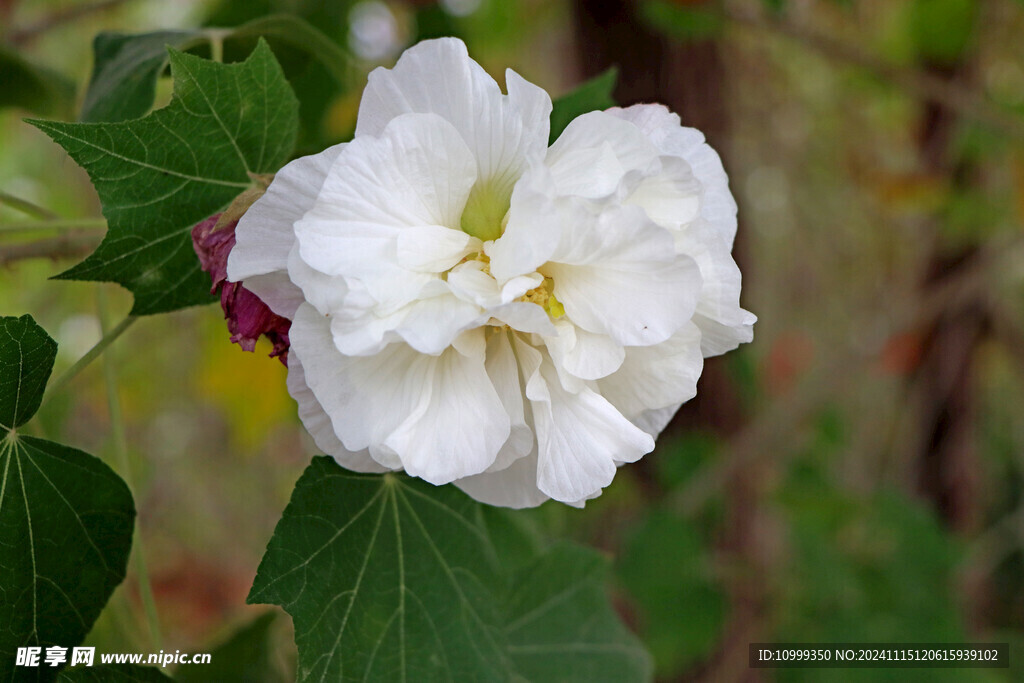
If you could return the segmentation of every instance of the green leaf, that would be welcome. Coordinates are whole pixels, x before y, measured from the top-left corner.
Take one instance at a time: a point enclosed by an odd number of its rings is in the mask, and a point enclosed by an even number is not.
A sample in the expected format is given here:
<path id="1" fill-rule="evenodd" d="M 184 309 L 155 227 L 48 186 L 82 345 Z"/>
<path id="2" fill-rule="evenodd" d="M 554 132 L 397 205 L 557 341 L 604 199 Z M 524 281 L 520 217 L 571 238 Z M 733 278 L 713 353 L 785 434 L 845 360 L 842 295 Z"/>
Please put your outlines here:
<path id="1" fill-rule="evenodd" d="M 638 606 L 642 634 L 655 659 L 659 677 L 674 678 L 685 672 L 688 666 L 709 656 L 714 650 L 724 626 L 727 612 L 727 599 L 717 583 L 710 553 L 694 526 L 685 519 L 659 511 L 651 513 L 626 541 L 617 569 L 618 576 Z"/>
<path id="2" fill-rule="evenodd" d="M 123 664 L 121 665 L 99 665 L 90 667 L 78 666 L 63 669 L 57 677 L 58 683 L 166 683 L 173 680 L 156 668 L 134 665 Z"/>
<path id="3" fill-rule="evenodd" d="M 273 46 L 285 46 L 299 50 L 318 60 L 337 83 L 342 84 L 350 82 L 353 78 L 354 65 L 351 56 L 336 43 L 308 22 L 289 14 L 275 14 L 255 19 L 232 30 L 224 40 L 229 41 L 244 41 L 248 39 L 254 40 L 261 37 L 267 40 Z"/>
<path id="4" fill-rule="evenodd" d="M 615 617 L 603 594 L 603 561 L 588 551 L 561 547 L 545 553 L 512 575 L 502 558 L 519 557 L 530 544 L 518 529 L 513 531 L 515 550 L 508 550 L 501 529 L 506 526 L 499 518 L 487 516 L 483 507 L 452 486 L 437 487 L 402 475 L 369 476 L 346 472 L 331 459 L 318 456 L 300 478 L 261 564 L 248 601 L 278 603 L 293 617 L 299 654 L 298 680 L 388 681 L 479 680 L 592 681 L 594 669 L 583 663 L 583 652 L 622 682 L 649 678 L 646 655 Z M 550 648 L 541 655 L 538 645 Z"/>
<path id="5" fill-rule="evenodd" d="M 777 578 L 774 596 L 777 607 L 772 632 L 766 632 L 765 639 L 775 642 L 961 642 L 969 640 L 955 586 L 964 555 L 963 545 L 941 525 L 927 506 L 901 492 L 883 490 L 867 496 L 837 487 L 833 471 L 827 468 L 818 468 L 815 483 L 806 467 L 798 479 L 784 483 L 778 509 L 788 530 L 787 550 Z M 963 671 L 934 669 L 924 670 L 875 669 L 869 679 L 874 683 L 936 683 L 964 681 Z M 814 682 L 822 679 L 813 669 L 792 669 L 785 680 Z"/>
<path id="6" fill-rule="evenodd" d="M 141 119 L 115 123 L 85 123 L 31 122 L 64 147 L 88 172 L 99 195 L 110 230 L 101 244 L 85 261 L 56 277 L 63 279 L 119 282 L 135 294 L 134 315 L 164 312 L 211 301 L 208 278 L 201 270 L 191 244 L 190 230 L 197 222 L 227 207 L 238 194 L 252 186 L 251 175 L 276 171 L 287 160 L 294 145 L 297 126 L 297 102 L 269 48 L 262 40 L 245 63 L 224 65 L 172 50 L 169 57 L 176 90 L 169 105 Z"/>
<path id="7" fill-rule="evenodd" d="M 20 318 L 8 317 L 0 318 L 0 393 L 0 428 L 6 431 L 19 427 L 32 417 L 38 409 L 56 356 L 57 345 L 29 315 Z"/>
<path id="8" fill-rule="evenodd" d="M 65 114 L 70 110 L 75 98 L 75 88 L 73 82 L 53 70 L 34 64 L 0 45 L 0 107 L 19 107 L 40 115 L 52 115 Z"/>
<path id="9" fill-rule="evenodd" d="M 490 680 L 507 664 L 503 639 L 497 627 L 496 606 L 486 595 L 499 581 L 497 561 L 484 550 L 488 542 L 472 501 L 450 489 L 431 497 L 423 485 L 395 475 L 376 477 L 346 473 L 329 458 L 316 458 L 300 479 L 259 569 L 248 601 L 280 604 L 293 616 L 299 655 L 298 680 L 434 680 L 445 677 L 460 680 Z M 436 538 L 429 530 L 441 528 L 449 532 Z"/>
<path id="10" fill-rule="evenodd" d="M 168 59 L 168 45 L 179 49 L 203 34 L 197 31 L 162 31 L 135 35 L 107 32 L 99 33 L 93 41 L 94 67 L 84 99 L 80 119 L 85 122 L 115 122 L 142 117 L 153 105 L 158 77 L 166 66 Z"/>
<path id="11" fill-rule="evenodd" d="M 188 31 L 161 31 L 141 34 L 101 33 L 94 40 L 94 68 L 84 100 L 80 120 L 88 122 L 116 122 L 140 117 L 147 113 L 154 103 L 157 82 L 168 63 L 168 47 L 185 51 L 207 43 L 217 29 Z M 234 29 L 226 29 L 222 39 L 229 46 L 232 56 L 244 45 L 247 55 L 261 36 L 274 48 L 283 47 L 296 50 L 320 61 L 339 84 L 351 80 L 351 59 L 347 53 L 313 26 L 293 15 L 276 14 L 254 20 Z"/>
<path id="12" fill-rule="evenodd" d="M 640 15 L 642 20 L 651 27 L 683 42 L 706 40 L 718 37 L 724 29 L 725 21 L 720 12 L 706 8 L 690 7 L 662 0 L 648 0 L 641 5 Z"/>
<path id="13" fill-rule="evenodd" d="M 580 85 L 573 91 L 554 100 L 550 120 L 551 124 L 549 142 L 554 142 L 570 122 L 579 115 L 592 111 L 605 109 L 617 105 L 612 96 L 617 79 L 617 69 L 613 67 Z"/>
<path id="14" fill-rule="evenodd" d="M 974 0 L 914 0 L 909 8 L 908 27 L 911 39 L 920 58 L 929 61 L 945 65 L 952 65 L 959 61 L 971 43 L 977 23 L 978 13 L 978 3 Z"/>
<path id="15" fill-rule="evenodd" d="M 0 414 L 3 420 L 0 444 L 0 549 L 0 630 L 0 680 L 52 680 L 56 672 L 48 669 L 14 669 L 17 647 L 75 646 L 83 639 L 116 586 L 124 579 L 135 514 L 132 496 L 122 480 L 100 460 L 74 448 L 17 433 L 16 428 L 35 413 L 51 370 L 57 345 L 29 316 L 0 319 Z"/>
<path id="16" fill-rule="evenodd" d="M 509 646 L 516 672 L 529 681 L 632 681 L 649 679 L 651 674 L 651 660 L 632 634 L 621 624 L 609 603 L 606 592 L 608 561 L 595 551 L 566 543 L 555 546 L 533 564 L 517 573 L 509 597 L 505 615 Z"/>
<path id="17" fill-rule="evenodd" d="M 211 680 L 220 683 L 284 683 L 272 661 L 272 646 L 273 626 L 277 616 L 276 612 L 267 612 L 248 623 L 215 648 L 206 650 L 211 654 L 211 662 L 206 665 L 183 666 L 177 669 L 175 680 L 179 683 L 204 683 Z"/>

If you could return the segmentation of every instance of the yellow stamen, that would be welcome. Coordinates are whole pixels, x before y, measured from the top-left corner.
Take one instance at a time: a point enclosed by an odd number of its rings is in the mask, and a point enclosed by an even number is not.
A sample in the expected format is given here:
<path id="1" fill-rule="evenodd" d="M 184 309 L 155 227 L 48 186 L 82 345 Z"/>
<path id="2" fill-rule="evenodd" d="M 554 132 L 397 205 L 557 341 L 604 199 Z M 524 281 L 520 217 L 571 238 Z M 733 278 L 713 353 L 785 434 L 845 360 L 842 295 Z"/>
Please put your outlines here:
<path id="1" fill-rule="evenodd" d="M 540 286 L 526 292 L 519 300 L 540 305 L 550 315 L 556 319 L 560 318 L 565 315 L 565 308 L 555 296 L 553 290 L 553 280 L 549 277 L 545 277 Z"/>

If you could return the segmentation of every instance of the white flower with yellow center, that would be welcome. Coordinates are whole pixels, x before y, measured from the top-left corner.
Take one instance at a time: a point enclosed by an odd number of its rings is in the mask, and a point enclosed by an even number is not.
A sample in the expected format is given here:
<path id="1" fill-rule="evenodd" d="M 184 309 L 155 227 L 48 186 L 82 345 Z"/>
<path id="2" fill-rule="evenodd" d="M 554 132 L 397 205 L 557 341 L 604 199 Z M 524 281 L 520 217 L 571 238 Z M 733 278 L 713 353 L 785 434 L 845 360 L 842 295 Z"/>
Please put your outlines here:
<path id="1" fill-rule="evenodd" d="M 681 404 L 694 396 L 704 357 L 725 352 L 751 339 L 754 317 L 739 307 L 740 274 L 731 256 L 737 213 L 719 158 L 696 132 L 659 105 L 643 105 L 581 115 L 548 149 L 550 97 L 509 69 L 506 73 L 507 96 L 454 38 L 423 42 L 407 51 L 392 70 L 375 69 L 363 94 L 354 140 L 288 164 L 238 224 L 228 264 L 229 280 L 242 282 L 280 315 L 291 319 L 288 387 L 316 444 L 348 469 L 367 472 L 400 470 L 438 485 L 452 482 L 480 501 L 514 507 L 534 506 L 549 498 L 578 505 L 611 483 L 618 465 L 640 459 Z"/>

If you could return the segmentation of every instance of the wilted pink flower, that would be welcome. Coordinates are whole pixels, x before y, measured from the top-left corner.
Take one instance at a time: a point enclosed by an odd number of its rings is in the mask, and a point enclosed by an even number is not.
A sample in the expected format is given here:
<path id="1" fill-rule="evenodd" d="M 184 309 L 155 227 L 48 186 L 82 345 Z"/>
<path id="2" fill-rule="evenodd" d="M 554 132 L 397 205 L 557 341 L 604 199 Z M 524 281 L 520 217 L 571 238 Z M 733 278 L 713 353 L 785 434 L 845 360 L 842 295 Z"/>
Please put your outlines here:
<path id="1" fill-rule="evenodd" d="M 246 351 L 253 351 L 260 335 L 265 335 L 273 344 L 273 350 L 270 356 L 279 358 L 283 364 L 287 365 L 290 321 L 273 313 L 262 300 L 239 283 L 226 282 L 228 256 L 235 243 L 235 228 L 238 220 L 227 221 L 220 228 L 216 226 L 222 214 L 215 214 L 207 219 L 195 225 L 192 230 L 193 245 L 203 270 L 210 274 L 212 283 L 211 293 L 220 292 L 221 304 L 231 335 L 231 341 L 238 344 Z"/>

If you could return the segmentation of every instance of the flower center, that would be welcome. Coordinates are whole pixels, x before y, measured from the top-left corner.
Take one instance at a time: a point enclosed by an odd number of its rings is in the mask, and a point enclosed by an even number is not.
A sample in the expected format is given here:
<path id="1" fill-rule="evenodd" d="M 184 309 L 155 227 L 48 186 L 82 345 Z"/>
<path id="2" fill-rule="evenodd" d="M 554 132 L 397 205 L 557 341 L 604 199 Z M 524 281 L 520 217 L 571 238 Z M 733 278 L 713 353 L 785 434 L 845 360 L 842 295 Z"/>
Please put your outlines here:
<path id="1" fill-rule="evenodd" d="M 510 205 L 512 185 L 495 179 L 476 183 L 472 188 L 461 217 L 460 227 L 463 231 L 484 241 L 495 240 L 502 235 L 505 225 L 505 221 Z"/>
<path id="2" fill-rule="evenodd" d="M 555 296 L 553 292 L 553 279 L 545 276 L 540 286 L 526 292 L 519 300 L 536 304 L 540 306 L 550 315 L 556 319 L 561 318 L 565 313 L 564 307 Z"/>

